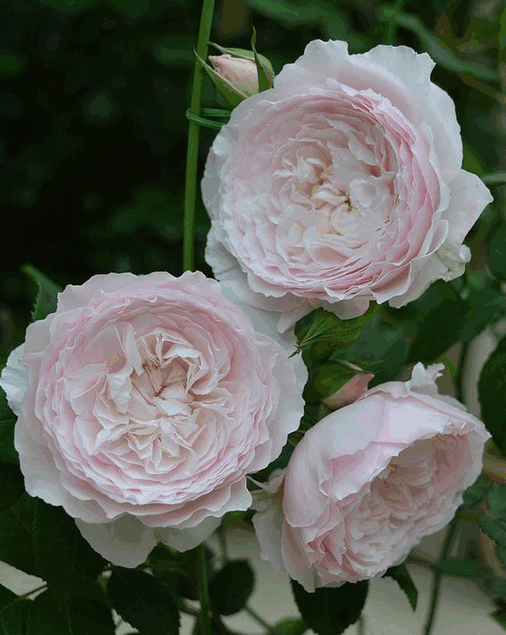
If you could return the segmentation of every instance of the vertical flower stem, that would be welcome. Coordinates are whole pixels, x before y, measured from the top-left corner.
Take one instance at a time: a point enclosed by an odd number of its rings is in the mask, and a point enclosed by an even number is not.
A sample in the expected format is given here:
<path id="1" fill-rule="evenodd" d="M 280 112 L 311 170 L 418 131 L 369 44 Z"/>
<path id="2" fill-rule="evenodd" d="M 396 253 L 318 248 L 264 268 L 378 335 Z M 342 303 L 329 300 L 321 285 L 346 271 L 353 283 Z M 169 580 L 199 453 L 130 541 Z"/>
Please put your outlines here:
<path id="1" fill-rule="evenodd" d="M 184 219 L 183 244 L 183 270 L 192 270 L 194 266 L 194 235 L 198 158 L 199 136 L 199 125 L 190 120 L 189 127 L 185 184 Z M 207 46 L 210 35 L 214 9 L 215 0 L 203 0 L 202 10 L 196 52 L 201 59 L 207 59 Z M 196 57 L 194 72 L 190 109 L 193 114 L 199 115 L 200 111 L 203 77 L 202 65 Z"/>
<path id="2" fill-rule="evenodd" d="M 442 574 L 437 568 L 434 574 L 434 578 L 428 614 L 423 631 L 424 635 L 431 635 L 437 608 L 441 584 L 442 578 Z M 449 525 L 438 562 L 446 560 L 449 554 L 459 521 L 459 517 L 454 517 L 454 518 Z"/>
<path id="3" fill-rule="evenodd" d="M 247 605 L 244 609 L 255 621 L 265 628 L 267 632 L 271 635 L 278 635 L 278 631 L 273 627 L 266 622 L 261 616 L 248 606 Z"/>
<path id="4" fill-rule="evenodd" d="M 211 635 L 210 606 L 210 600 L 208 592 L 208 584 L 207 565 L 205 549 L 205 545 L 203 542 L 197 549 L 196 558 L 196 569 L 195 569 L 197 585 L 197 592 L 200 605 L 200 614 L 198 620 L 201 635 Z"/>

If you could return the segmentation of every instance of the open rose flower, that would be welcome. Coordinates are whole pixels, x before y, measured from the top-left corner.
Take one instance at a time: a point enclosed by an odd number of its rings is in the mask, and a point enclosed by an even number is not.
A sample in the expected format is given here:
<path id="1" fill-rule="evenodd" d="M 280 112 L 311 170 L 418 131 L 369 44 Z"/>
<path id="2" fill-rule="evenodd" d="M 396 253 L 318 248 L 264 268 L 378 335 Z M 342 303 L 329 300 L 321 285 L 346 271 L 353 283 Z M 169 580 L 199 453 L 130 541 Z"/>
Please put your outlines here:
<path id="1" fill-rule="evenodd" d="M 492 200 L 488 190 L 475 175 L 462 170 L 462 144 L 453 102 L 447 94 L 429 80 L 434 63 L 426 53 L 420 55 L 406 47 L 378 46 L 365 54 L 348 55 L 346 42 L 313 40 L 302 55 L 294 64 L 286 65 L 274 81 L 274 88 L 243 100 L 217 136 L 209 155 L 202 185 L 204 203 L 212 221 L 206 257 L 215 274 L 249 304 L 280 312 L 279 328 L 283 330 L 314 307 L 323 306 L 344 319 L 364 314 L 371 300 L 399 307 L 417 298 L 436 279 L 450 280 L 462 274 L 471 254 L 462 241 L 487 203 Z"/>
<path id="2" fill-rule="evenodd" d="M 253 519 L 263 553 L 277 568 L 284 569 L 308 591 L 324 585 L 333 586 L 381 576 L 391 566 L 400 564 L 423 536 L 438 531 L 448 523 L 461 503 L 463 491 L 474 482 L 481 470 L 484 444 L 490 436 L 480 421 L 470 414 L 453 398 L 438 395 L 435 380 L 442 365 L 425 368 L 418 363 L 409 382 L 387 382 L 368 391 L 355 402 L 327 416 L 307 432 L 292 455 L 282 484 L 280 473 L 276 474 L 260 497 L 257 506 L 260 511 Z"/>
<path id="3" fill-rule="evenodd" d="M 28 493 L 67 510 L 93 548 L 115 564 L 135 566 L 143 562 L 158 540 L 182 551 L 196 546 L 214 530 L 227 511 L 248 509 L 252 499 L 246 487 L 246 474 L 263 468 L 279 455 L 289 433 L 298 427 L 303 408 L 301 394 L 306 374 L 301 360 L 289 359 L 280 344 L 256 331 L 247 315 L 222 295 L 219 283 L 200 274 L 187 272 L 178 279 L 164 272 L 146 275 L 114 274 L 95 276 L 81 286 L 69 286 L 59 295 L 57 312 L 29 326 L 25 343 L 11 354 L 0 381 L 17 416 L 15 440 Z"/>

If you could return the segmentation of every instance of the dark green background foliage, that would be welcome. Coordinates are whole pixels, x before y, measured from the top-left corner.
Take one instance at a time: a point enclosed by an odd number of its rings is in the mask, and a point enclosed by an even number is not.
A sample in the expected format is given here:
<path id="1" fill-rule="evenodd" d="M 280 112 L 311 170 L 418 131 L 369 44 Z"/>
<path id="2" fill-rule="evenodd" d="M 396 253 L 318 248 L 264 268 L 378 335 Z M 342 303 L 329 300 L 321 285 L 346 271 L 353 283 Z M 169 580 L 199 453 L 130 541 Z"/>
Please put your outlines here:
<path id="1" fill-rule="evenodd" d="M 185 111 L 188 105 L 193 56 L 201 3 L 195 0 L 3 0 L 0 30 L 0 210 L 0 233 L 5 239 L 0 270 L 0 323 L 2 332 L 1 357 L 22 340 L 30 308 L 30 284 L 19 268 L 29 262 L 60 284 L 81 283 L 93 274 L 114 271 L 144 273 L 155 270 L 181 271 L 182 206 L 187 126 Z M 484 173 L 499 169 L 503 143 L 497 132 L 498 37 L 501 2 L 461 1 L 403 2 L 396 18 L 387 13 L 392 5 L 375 0 L 332 1 L 328 0 L 218 0 L 212 38 L 223 45 L 248 48 L 253 25 L 257 31 L 257 49 L 271 59 L 276 71 L 299 56 L 310 39 L 344 38 L 354 53 L 388 41 L 428 51 L 440 64 L 433 73 L 433 79 L 450 93 L 455 100 L 466 143 L 468 168 Z M 197 226 L 197 267 L 209 272 L 202 258 L 208 221 L 199 203 Z M 499 258 L 506 237 L 503 231 L 491 247 L 492 271 L 500 279 L 506 274 Z M 200 155 L 202 166 L 214 133 L 203 129 Z M 213 106 L 213 90 L 209 81 L 205 91 L 206 103 Z M 497 223 L 492 213 L 484 232 Z"/>

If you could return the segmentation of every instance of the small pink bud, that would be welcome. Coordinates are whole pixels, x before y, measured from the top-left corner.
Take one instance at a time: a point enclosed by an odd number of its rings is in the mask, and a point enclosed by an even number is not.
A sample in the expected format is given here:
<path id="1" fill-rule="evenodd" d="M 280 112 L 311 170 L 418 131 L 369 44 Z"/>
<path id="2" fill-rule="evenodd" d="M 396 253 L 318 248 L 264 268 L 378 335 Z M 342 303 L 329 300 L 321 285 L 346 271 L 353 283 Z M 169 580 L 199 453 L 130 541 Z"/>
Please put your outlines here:
<path id="1" fill-rule="evenodd" d="M 369 381 L 373 380 L 374 374 L 369 373 L 365 374 L 357 374 L 353 377 L 332 395 L 324 400 L 325 405 L 331 408 L 336 409 L 353 402 L 363 395 L 367 390 Z"/>
<path id="2" fill-rule="evenodd" d="M 245 59 L 233 57 L 229 54 L 224 54 L 216 56 L 209 56 L 209 60 L 217 73 L 229 82 L 241 93 L 247 97 L 258 93 L 259 88 L 257 68 L 254 59 Z"/>

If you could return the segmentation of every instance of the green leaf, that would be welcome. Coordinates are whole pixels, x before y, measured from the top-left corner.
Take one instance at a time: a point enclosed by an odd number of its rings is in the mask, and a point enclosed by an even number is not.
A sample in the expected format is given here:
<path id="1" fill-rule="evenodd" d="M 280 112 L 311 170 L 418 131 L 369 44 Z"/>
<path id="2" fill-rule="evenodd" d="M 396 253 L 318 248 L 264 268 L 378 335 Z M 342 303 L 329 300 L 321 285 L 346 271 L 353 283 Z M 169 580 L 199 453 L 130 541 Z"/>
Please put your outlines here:
<path id="1" fill-rule="evenodd" d="M 19 500 L 7 510 L 0 513 L 0 560 L 5 562 L 18 569 L 32 575 L 40 576 L 33 549 L 32 529 L 35 510 L 35 500 L 25 493 L 21 496 Z"/>
<path id="2" fill-rule="evenodd" d="M 358 372 L 345 366 L 341 363 L 333 362 L 325 362 L 315 368 L 310 375 L 304 391 L 304 399 L 309 402 L 313 403 L 318 402 L 332 395 L 354 377 Z"/>
<path id="3" fill-rule="evenodd" d="M 469 341 L 477 336 L 488 326 L 496 322 L 502 317 L 506 315 L 506 296 L 501 289 L 487 286 L 483 288 L 471 288 L 467 300 L 469 308 L 461 323 L 458 333 L 458 341 Z"/>
<path id="4" fill-rule="evenodd" d="M 420 298 L 409 304 L 407 308 L 394 312 L 401 318 L 407 319 L 411 330 L 415 330 L 416 336 L 410 348 L 408 362 L 416 362 L 429 363 L 435 360 L 459 340 L 458 332 L 470 306 L 462 299 L 449 283 L 438 281 L 432 285 Z"/>
<path id="5" fill-rule="evenodd" d="M 212 577 L 209 584 L 209 594 L 212 601 L 221 615 L 228 616 L 239 612 L 244 609 L 254 589 L 255 579 L 253 570 L 247 560 L 233 560 L 226 563 L 225 566 Z"/>
<path id="6" fill-rule="evenodd" d="M 490 486 L 485 480 L 482 475 L 479 475 L 475 482 L 464 491 L 463 498 L 463 506 L 470 508 L 474 506 L 478 503 L 484 498 L 487 493 Z"/>
<path id="7" fill-rule="evenodd" d="M 477 562 L 470 560 L 444 560 L 438 562 L 433 566 L 444 575 L 460 577 L 482 578 L 485 571 L 484 567 Z"/>
<path id="8" fill-rule="evenodd" d="M 48 590 L 34 600 L 28 624 L 27 635 L 115 635 L 115 628 L 110 609 L 101 603 L 87 598 L 78 598 L 64 599 Z"/>
<path id="9" fill-rule="evenodd" d="M 115 567 L 107 585 L 107 592 L 112 605 L 121 617 L 144 635 L 176 635 L 179 631 L 179 610 L 173 595 L 158 581 L 152 576 L 141 571 Z"/>
<path id="10" fill-rule="evenodd" d="M 338 353 L 340 357 L 363 368 L 367 372 L 371 372 L 376 375 L 369 385 L 370 387 L 396 379 L 405 364 L 409 349 L 409 344 L 401 329 L 393 328 L 385 326 L 381 315 L 376 314 L 364 327 L 356 341 L 342 353 Z"/>
<path id="11" fill-rule="evenodd" d="M 33 602 L 25 599 L 16 599 L 16 600 L 2 608 L 0 611 L 0 635 L 20 635 L 25 634 Z"/>
<path id="12" fill-rule="evenodd" d="M 100 555 L 96 553 L 82 536 L 72 518 L 67 515 L 63 508 L 50 505 L 39 499 L 37 503 L 34 527 L 34 535 L 35 551 L 41 574 L 51 587 L 62 590 L 73 585 L 84 584 L 93 580 L 103 571 L 107 563 Z"/>
<path id="13" fill-rule="evenodd" d="M 389 568 L 383 577 L 392 577 L 398 584 L 407 597 L 413 611 L 416 611 L 418 596 L 418 591 L 406 565 L 403 562 L 402 564 L 395 566 Z"/>
<path id="14" fill-rule="evenodd" d="M 355 583 L 347 583 L 337 588 L 329 588 L 325 587 L 316 589 L 313 593 L 307 593 L 300 584 L 293 580 L 291 582 L 295 601 L 304 620 L 318 635 L 339 635 L 358 620 L 364 607 L 368 591 L 368 580 Z"/>
<path id="15" fill-rule="evenodd" d="M 352 342 L 358 338 L 364 326 L 372 317 L 377 308 L 376 304 L 371 304 L 370 308 L 364 315 L 348 320 L 342 320 L 333 314 L 320 308 L 312 312 L 298 321 L 295 326 L 295 332 L 298 343 L 296 352 L 302 352 L 305 363 L 310 369 L 320 363 L 335 351 L 347 348 Z"/>
<path id="16" fill-rule="evenodd" d="M 480 515 L 479 520 L 479 524 L 482 530 L 500 547 L 506 547 L 506 526 L 499 521 L 495 520 L 485 513 Z"/>
<path id="17" fill-rule="evenodd" d="M 424 25 L 422 21 L 418 16 L 410 14 L 400 14 L 395 9 L 383 7 L 378 11 L 379 19 L 386 22 L 393 20 L 399 26 L 416 34 L 419 38 L 424 48 L 436 62 L 450 72 L 461 73 L 468 73 L 481 80 L 497 82 L 499 80 L 499 76 L 497 72 L 487 68 L 483 64 L 472 63 L 462 60 L 456 55 Z"/>
<path id="18" fill-rule="evenodd" d="M 107 3 L 124 15 L 132 19 L 137 19 L 146 13 L 150 6 L 150 0 L 107 0 Z"/>
<path id="19" fill-rule="evenodd" d="M 490 512 L 501 521 L 506 521 L 506 484 L 503 483 L 493 482 L 487 494 L 487 505 Z"/>
<path id="20" fill-rule="evenodd" d="M 45 275 L 39 271 L 34 267 L 30 265 L 26 265 L 22 270 L 38 285 L 38 291 L 34 307 L 31 315 L 33 321 L 44 319 L 48 315 L 55 312 L 57 308 L 57 303 L 58 293 L 62 291 L 61 287 L 52 281 Z"/>
<path id="21" fill-rule="evenodd" d="M 505 608 L 501 608 L 489 614 L 491 615 L 489 616 L 493 619 L 501 626 L 506 630 L 506 610 Z"/>
<path id="22" fill-rule="evenodd" d="M 0 498 L 0 512 L 4 511 L 13 505 L 20 497 L 24 491 L 24 479 L 19 467 L 11 463 L 0 463 L 0 490 L 3 494 Z"/>
<path id="23" fill-rule="evenodd" d="M 506 456 L 506 336 L 500 342 L 496 349 L 490 356 L 482 370 L 478 385 L 479 400 L 481 405 L 481 417 L 487 429 L 492 435 L 494 442 L 501 453 Z"/>
<path id="24" fill-rule="evenodd" d="M 308 629 L 308 627 L 304 620 L 296 618 L 288 618 L 281 621 L 274 626 L 276 633 L 280 635 L 304 635 Z"/>
<path id="25" fill-rule="evenodd" d="M 506 280 L 506 226 L 503 226 L 496 230 L 490 239 L 488 247 L 488 261 L 489 267 L 494 276 L 495 276 L 502 281 Z"/>
<path id="26" fill-rule="evenodd" d="M 155 577 L 173 593 L 177 597 L 182 597 L 194 600 L 198 599 L 197 593 L 190 582 L 190 572 L 188 566 L 188 552 L 182 553 L 177 552 L 160 543 L 153 548 L 149 556 L 149 562 L 150 568 Z"/>

